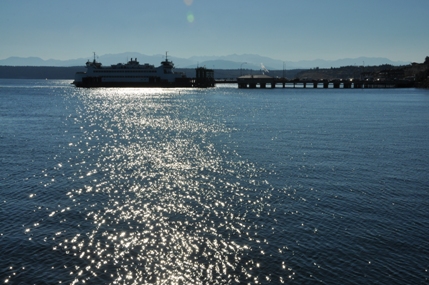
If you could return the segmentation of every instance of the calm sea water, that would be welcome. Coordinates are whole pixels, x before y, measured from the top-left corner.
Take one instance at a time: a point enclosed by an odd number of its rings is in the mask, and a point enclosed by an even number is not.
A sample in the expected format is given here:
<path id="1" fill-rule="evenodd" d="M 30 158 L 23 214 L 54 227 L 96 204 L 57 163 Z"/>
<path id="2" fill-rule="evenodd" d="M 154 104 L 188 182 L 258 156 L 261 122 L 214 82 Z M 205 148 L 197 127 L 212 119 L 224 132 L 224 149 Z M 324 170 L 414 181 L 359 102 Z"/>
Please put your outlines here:
<path id="1" fill-rule="evenodd" d="M 17 284 L 365 284 L 428 284 L 429 275 L 429 91 L 413 89 L 343 90 L 295 90 L 289 89 L 241 90 L 232 85 L 219 86 L 214 89 L 76 89 L 67 81 L 3 80 L 0 85 L 0 283 Z"/>

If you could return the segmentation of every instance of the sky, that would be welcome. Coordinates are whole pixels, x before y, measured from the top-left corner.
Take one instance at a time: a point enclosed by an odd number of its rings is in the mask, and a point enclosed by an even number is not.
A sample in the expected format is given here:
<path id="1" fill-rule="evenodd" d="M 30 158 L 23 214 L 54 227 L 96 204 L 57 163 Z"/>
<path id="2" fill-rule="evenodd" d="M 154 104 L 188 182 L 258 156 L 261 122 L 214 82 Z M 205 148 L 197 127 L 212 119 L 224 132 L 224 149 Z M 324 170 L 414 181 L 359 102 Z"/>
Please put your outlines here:
<path id="1" fill-rule="evenodd" d="M 429 55 L 429 0 L 243 0 L 123 0 L 119 1 L 105 0 L 0 0 L 0 60 L 13 56 L 63 60 L 92 57 L 93 51 L 100 55 L 128 52 L 137 52 L 148 55 L 164 54 L 167 50 L 171 56 L 187 58 L 194 56 L 221 56 L 233 54 L 257 54 L 280 60 L 294 61 L 320 59 L 330 60 L 363 57 L 384 57 L 394 61 L 421 62 Z"/>

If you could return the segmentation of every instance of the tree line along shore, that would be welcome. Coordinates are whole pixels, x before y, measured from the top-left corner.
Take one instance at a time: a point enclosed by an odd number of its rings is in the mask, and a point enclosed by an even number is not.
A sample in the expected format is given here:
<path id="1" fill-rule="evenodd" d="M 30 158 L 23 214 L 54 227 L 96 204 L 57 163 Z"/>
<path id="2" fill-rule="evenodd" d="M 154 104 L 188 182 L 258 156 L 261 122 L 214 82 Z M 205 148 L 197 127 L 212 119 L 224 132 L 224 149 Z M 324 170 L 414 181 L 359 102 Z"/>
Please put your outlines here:
<path id="1" fill-rule="evenodd" d="M 280 78 L 285 77 L 291 80 L 296 79 L 321 80 L 344 79 L 371 79 L 378 78 L 392 80 L 410 80 L 414 81 L 416 87 L 429 88 L 429 57 L 428 55 L 423 63 L 412 63 L 408 65 L 400 66 L 385 65 L 373 66 L 346 66 L 335 68 L 320 68 L 285 70 L 270 70 L 267 75 Z M 0 78 L 17 79 L 56 79 L 73 80 L 76 72 L 81 72 L 85 71 L 85 66 L 71 67 L 55 67 L 33 66 L 0 66 Z M 233 80 L 242 75 L 251 74 L 255 75 L 263 73 L 259 70 L 241 69 L 215 69 L 215 80 Z M 185 73 L 189 77 L 195 77 L 195 69 L 187 69 L 177 68 L 176 71 Z"/>
<path id="2" fill-rule="evenodd" d="M 85 66 L 73 67 L 55 67 L 33 66 L 0 66 L 0 78 L 17 79 L 54 79 L 73 80 L 76 72 L 85 72 Z M 225 79 L 230 80 L 234 80 L 238 77 L 244 74 L 260 74 L 260 70 L 240 69 L 215 69 L 215 78 L 220 80 Z M 281 76 L 283 75 L 289 78 L 295 78 L 297 73 L 304 70 L 300 69 L 295 70 L 288 70 L 284 72 L 276 70 L 270 72 L 270 76 Z M 189 68 L 176 68 L 175 71 L 185 73 L 187 77 L 191 78 L 195 77 L 195 69 Z"/>

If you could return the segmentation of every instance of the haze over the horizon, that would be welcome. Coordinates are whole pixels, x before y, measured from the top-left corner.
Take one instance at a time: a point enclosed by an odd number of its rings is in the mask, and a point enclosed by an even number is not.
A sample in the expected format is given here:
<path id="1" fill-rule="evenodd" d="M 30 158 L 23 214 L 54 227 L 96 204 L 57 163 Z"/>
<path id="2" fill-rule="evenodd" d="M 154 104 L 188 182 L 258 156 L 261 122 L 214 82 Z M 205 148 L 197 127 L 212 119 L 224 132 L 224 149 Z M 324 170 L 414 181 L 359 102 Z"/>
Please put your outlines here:
<path id="1" fill-rule="evenodd" d="M 64 1 L 41 0 L 35 1 L 18 0 L 14 1 L 2 1 L 0 12 L 0 34 L 1 38 L 0 59 L 14 56 L 64 60 L 91 56 L 94 51 L 100 54 L 119 53 L 133 51 L 151 55 L 167 52 L 174 56 L 188 58 L 192 56 L 242 54 L 256 54 L 282 60 L 299 61 L 297 60 L 356 58 L 361 56 L 374 57 L 384 57 L 397 61 L 411 61 L 422 62 L 429 53 L 429 38 L 426 31 L 429 26 L 429 1 L 425 0 L 377 0 L 344 1 L 326 0 L 293 1 L 284 0 L 258 1 L 254 0 L 240 1 L 165 0 L 161 1 L 139 1 L 135 0 L 119 1 L 84 0 Z"/>

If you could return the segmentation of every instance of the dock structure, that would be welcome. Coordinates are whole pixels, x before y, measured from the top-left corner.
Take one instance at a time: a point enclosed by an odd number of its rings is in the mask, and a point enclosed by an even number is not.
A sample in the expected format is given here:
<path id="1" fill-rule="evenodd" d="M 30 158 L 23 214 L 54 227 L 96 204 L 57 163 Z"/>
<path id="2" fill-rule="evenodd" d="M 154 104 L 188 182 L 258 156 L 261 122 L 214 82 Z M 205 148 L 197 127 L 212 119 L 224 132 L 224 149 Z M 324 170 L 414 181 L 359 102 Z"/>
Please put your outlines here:
<path id="1" fill-rule="evenodd" d="M 204 88 L 211 87 L 215 87 L 214 70 L 212 69 L 208 69 L 204 67 L 200 67 L 196 68 L 196 78 L 195 78 L 193 86 L 196 87 L 206 87 Z"/>
<path id="2" fill-rule="evenodd" d="M 299 79 L 289 80 L 285 78 L 279 78 L 271 77 L 263 74 L 261 75 L 246 75 L 238 77 L 237 80 L 238 88 L 251 88 L 249 89 L 258 88 L 311 88 L 313 89 L 334 88 L 354 89 L 359 88 L 408 88 L 414 86 L 414 82 L 410 81 L 402 80 L 378 81 L 378 80 L 354 80 L 349 79 L 343 80 L 344 79 L 326 80 L 309 80 Z"/>

